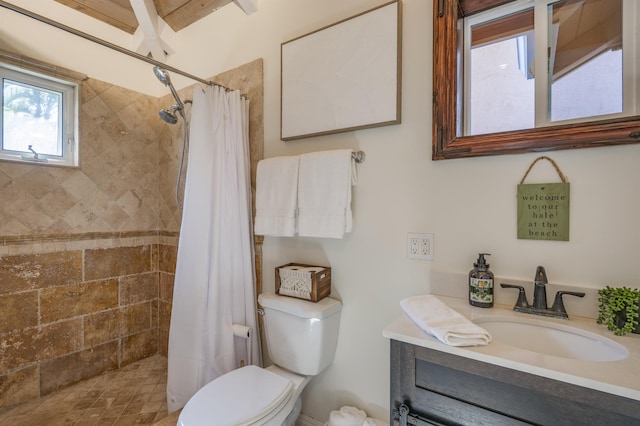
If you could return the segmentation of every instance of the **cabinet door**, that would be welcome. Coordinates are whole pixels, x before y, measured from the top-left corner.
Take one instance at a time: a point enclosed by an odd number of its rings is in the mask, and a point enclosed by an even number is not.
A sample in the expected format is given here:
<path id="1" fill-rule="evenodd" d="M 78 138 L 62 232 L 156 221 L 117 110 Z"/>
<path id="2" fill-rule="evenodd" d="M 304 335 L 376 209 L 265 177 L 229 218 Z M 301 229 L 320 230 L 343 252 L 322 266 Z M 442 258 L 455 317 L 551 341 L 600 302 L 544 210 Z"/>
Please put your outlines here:
<path id="1" fill-rule="evenodd" d="M 400 408 L 403 404 L 409 408 L 410 412 L 408 425 L 456 425 L 501 426 L 524 425 L 530 424 L 477 404 L 470 403 L 462 398 L 453 397 L 443 388 L 443 383 L 447 383 L 453 386 L 458 386 L 457 381 L 449 382 L 444 369 L 437 365 L 427 365 L 423 359 L 417 358 L 414 346 L 398 342 L 392 341 L 391 352 L 391 424 L 404 426 L 401 421 Z M 433 367 L 437 369 L 437 374 L 431 375 Z"/>
<path id="2" fill-rule="evenodd" d="M 501 425 L 530 424 L 556 426 L 574 426 L 579 424 L 618 425 L 640 424 L 640 401 L 630 399 L 494 365 L 392 340 L 391 345 L 391 410 L 405 403 L 420 417 L 447 425 Z"/>

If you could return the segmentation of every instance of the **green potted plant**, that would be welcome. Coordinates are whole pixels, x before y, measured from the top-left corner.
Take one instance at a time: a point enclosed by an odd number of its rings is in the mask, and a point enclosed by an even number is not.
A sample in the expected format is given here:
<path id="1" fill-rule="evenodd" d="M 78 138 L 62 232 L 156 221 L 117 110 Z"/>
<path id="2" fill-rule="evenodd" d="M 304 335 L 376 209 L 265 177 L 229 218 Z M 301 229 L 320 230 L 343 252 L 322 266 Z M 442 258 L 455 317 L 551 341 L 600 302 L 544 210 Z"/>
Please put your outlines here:
<path id="1" fill-rule="evenodd" d="M 636 333 L 640 333 L 639 320 L 638 322 L 639 314 L 640 290 L 623 287 L 614 287 L 606 286 L 605 288 L 598 291 L 599 312 L 597 320 L 597 324 L 605 324 L 609 330 L 614 331 L 614 335 L 624 335 L 630 332 Z"/>

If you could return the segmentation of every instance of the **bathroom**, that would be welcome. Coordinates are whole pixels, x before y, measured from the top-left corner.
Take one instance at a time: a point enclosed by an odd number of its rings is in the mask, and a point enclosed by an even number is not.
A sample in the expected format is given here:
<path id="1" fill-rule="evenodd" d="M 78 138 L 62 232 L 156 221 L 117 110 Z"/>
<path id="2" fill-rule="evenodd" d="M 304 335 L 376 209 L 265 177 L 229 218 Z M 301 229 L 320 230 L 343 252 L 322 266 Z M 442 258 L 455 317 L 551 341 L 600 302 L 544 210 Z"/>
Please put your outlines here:
<path id="1" fill-rule="evenodd" d="M 640 232 L 636 218 L 640 203 L 636 188 L 640 175 L 636 162 L 640 145 L 628 145 L 548 152 L 571 182 L 571 237 L 569 241 L 540 241 L 516 239 L 516 187 L 537 153 L 432 161 L 432 1 L 403 0 L 402 89 L 402 124 L 283 142 L 280 137 L 280 43 L 382 4 L 387 1 L 355 0 L 350 1 L 274 0 L 258 2 L 258 12 L 248 16 L 230 4 L 181 31 L 172 65 L 207 78 L 261 60 L 264 93 L 262 121 L 265 158 L 342 148 L 366 151 L 366 162 L 358 166 L 358 183 L 353 192 L 354 231 L 341 240 L 309 238 L 264 238 L 262 274 L 264 292 L 274 292 L 273 268 L 291 261 L 331 265 L 333 295 L 344 303 L 335 363 L 308 385 L 303 396 L 304 416 L 324 423 L 330 411 L 345 405 L 358 406 L 375 418 L 389 418 L 389 342 L 382 334 L 383 327 L 402 314 L 399 301 L 407 296 L 428 293 L 441 281 L 465 289 L 465 278 L 479 252 L 491 253 L 491 268 L 497 276 L 531 282 L 537 265 L 544 265 L 551 283 L 596 290 L 608 284 L 638 288 L 636 262 Z M 83 131 L 93 143 L 80 146 L 96 161 L 86 161 L 80 174 L 57 170 L 0 164 L 1 255 L 47 251 L 46 241 L 37 241 L 36 234 L 94 234 L 91 240 L 66 242 L 70 252 L 94 250 L 99 254 L 116 254 L 122 247 L 133 245 L 150 258 L 147 269 L 133 269 L 141 275 L 158 274 L 158 297 L 150 297 L 143 303 L 160 308 L 158 317 L 149 317 L 149 328 L 137 331 L 136 351 L 152 354 L 165 351 L 167 313 L 180 217 L 172 194 L 181 132 L 157 119 L 157 111 L 166 104 L 166 89 L 154 78 L 151 66 L 86 42 L 2 10 L 1 47 L 90 76 L 92 104 L 82 107 L 88 122 L 82 121 Z M 103 38 L 123 36 L 103 24 L 79 14 L 62 13 L 67 8 L 53 1 L 39 2 L 36 11 Z M 407 233 L 433 233 L 435 254 L 432 262 L 407 258 Z M 556 181 L 557 173 L 547 164 L 539 164 L 528 177 L 533 181 Z M 112 200 L 95 199 L 94 185 L 102 186 L 120 196 Z M 125 187 L 107 185 L 114 167 L 123 174 Z M 122 209 L 106 217 L 101 209 L 104 203 L 115 202 Z M 99 154 L 112 152 L 104 142 L 116 138 L 120 151 L 104 158 Z M 179 89 L 193 85 L 191 81 L 172 75 Z M 121 232 L 125 243 L 100 235 Z M 17 223 L 16 218 L 29 218 L 30 227 Z M 27 0 L 12 3 L 35 9 Z M 138 294 L 131 306 L 142 303 Z M 105 115 L 104 103 L 114 114 Z M 83 266 L 69 260 L 75 269 Z"/>

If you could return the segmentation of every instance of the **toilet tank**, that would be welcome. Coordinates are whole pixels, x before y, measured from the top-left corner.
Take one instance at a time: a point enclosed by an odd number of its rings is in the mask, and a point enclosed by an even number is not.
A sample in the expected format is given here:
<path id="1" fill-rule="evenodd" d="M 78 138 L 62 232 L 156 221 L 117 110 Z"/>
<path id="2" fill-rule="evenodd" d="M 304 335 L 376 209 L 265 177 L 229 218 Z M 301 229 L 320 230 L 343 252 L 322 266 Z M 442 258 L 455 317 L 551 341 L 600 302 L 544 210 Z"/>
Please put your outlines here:
<path id="1" fill-rule="evenodd" d="M 316 303 L 291 297 L 272 294 L 261 294 L 258 300 L 264 311 L 264 329 L 269 356 L 275 364 L 293 372 L 304 375 L 317 375 L 333 362 L 337 344 L 340 314 L 342 305 L 339 301 L 327 297 Z"/>

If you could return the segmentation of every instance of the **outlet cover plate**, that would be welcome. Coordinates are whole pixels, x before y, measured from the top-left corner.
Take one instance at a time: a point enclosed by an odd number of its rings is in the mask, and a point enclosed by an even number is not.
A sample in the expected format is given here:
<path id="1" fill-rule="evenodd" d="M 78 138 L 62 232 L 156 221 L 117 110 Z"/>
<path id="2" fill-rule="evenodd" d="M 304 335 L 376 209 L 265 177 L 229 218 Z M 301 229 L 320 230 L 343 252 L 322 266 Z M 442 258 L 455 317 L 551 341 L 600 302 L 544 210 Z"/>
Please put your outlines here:
<path id="1" fill-rule="evenodd" d="M 430 233 L 408 233 L 407 242 L 407 255 L 409 259 L 429 260 L 433 260 L 434 238 L 434 234 Z"/>

